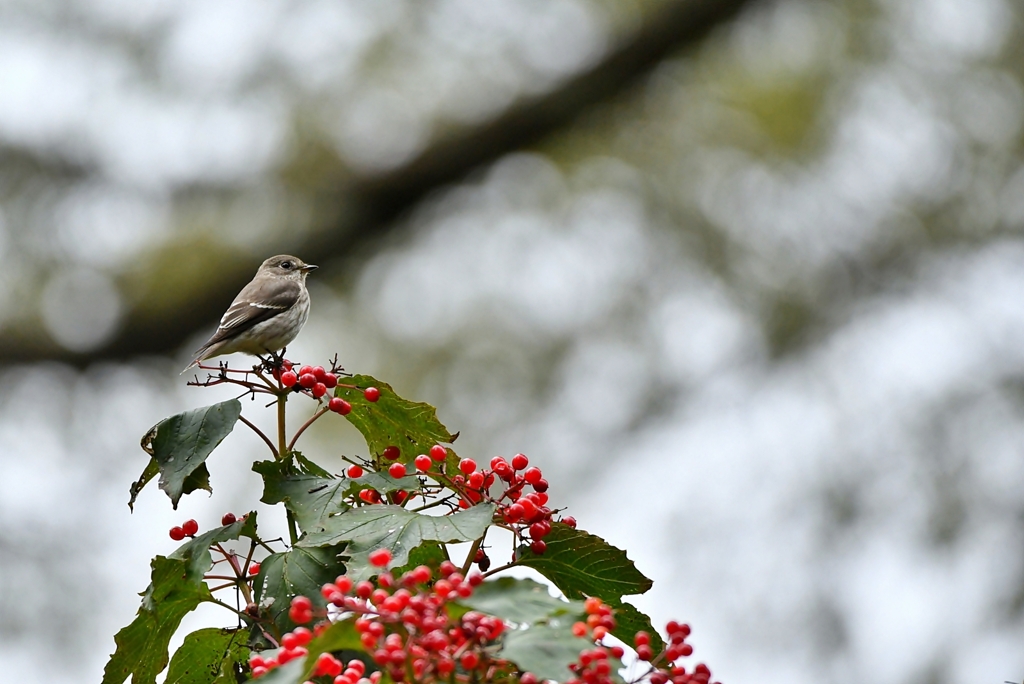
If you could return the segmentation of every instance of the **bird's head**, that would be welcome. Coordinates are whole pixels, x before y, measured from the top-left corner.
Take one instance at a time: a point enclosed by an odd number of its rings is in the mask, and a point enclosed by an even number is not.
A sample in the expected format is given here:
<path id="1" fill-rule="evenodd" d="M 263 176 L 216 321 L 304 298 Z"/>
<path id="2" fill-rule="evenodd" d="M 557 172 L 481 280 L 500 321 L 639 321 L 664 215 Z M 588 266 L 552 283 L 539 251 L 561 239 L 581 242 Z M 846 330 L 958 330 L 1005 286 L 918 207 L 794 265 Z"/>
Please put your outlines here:
<path id="1" fill-rule="evenodd" d="M 318 267 L 315 265 L 306 264 L 300 259 L 296 257 L 288 255 L 277 255 L 264 261 L 259 270 L 259 274 L 267 274 L 290 277 L 298 279 L 303 279 L 310 272 Z"/>

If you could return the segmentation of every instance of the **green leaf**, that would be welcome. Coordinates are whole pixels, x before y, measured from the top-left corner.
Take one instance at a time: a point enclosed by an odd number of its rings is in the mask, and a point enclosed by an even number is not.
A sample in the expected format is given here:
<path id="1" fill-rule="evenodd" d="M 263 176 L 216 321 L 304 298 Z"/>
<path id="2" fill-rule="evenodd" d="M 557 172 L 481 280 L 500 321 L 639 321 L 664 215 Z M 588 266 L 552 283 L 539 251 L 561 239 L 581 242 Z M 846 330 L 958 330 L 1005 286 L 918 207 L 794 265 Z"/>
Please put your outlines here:
<path id="1" fill-rule="evenodd" d="M 182 495 L 199 488 L 211 491 L 205 461 L 214 448 L 231 432 L 241 412 L 241 404 L 236 398 L 228 401 L 178 414 L 162 421 L 149 430 L 142 440 L 142 447 L 157 462 L 160 473 L 159 485 L 169 496 L 175 509 Z M 133 484 L 131 490 L 131 506 L 141 490 L 153 475 L 151 464 L 144 471 L 140 480 Z"/>
<path id="2" fill-rule="evenodd" d="M 575 676 L 567 667 L 579 658 L 581 651 L 593 648 L 593 642 L 573 635 L 570 627 L 576 619 L 566 616 L 552 618 L 547 622 L 506 632 L 500 657 L 512 661 L 523 671 L 532 672 L 542 680 L 565 681 Z"/>
<path id="3" fill-rule="evenodd" d="M 168 557 L 158 556 L 152 561 L 152 577 L 135 620 L 115 636 L 116 650 L 105 668 L 102 684 L 122 684 L 130 675 L 134 684 L 151 684 L 168 663 L 168 645 L 182 618 L 202 602 L 213 599 L 203 579 L 204 574 L 213 566 L 209 548 L 212 544 L 255 534 L 256 515 L 253 511 L 245 519 L 209 531 L 184 544 Z"/>
<path id="4" fill-rule="evenodd" d="M 389 385 L 367 375 L 357 375 L 343 381 L 345 385 L 354 385 L 356 389 L 339 385 L 335 390 L 335 396 L 341 397 L 351 404 L 353 410 L 345 416 L 363 435 L 370 451 L 375 457 L 379 457 L 388 446 L 397 446 L 400 451 L 400 461 L 410 465 L 418 454 L 426 454 L 434 444 L 452 442 L 457 438 L 437 418 L 435 408 L 427 403 L 414 402 L 400 398 Z M 363 396 L 363 389 L 371 386 L 380 389 L 380 396 L 377 402 L 370 402 Z M 454 457 L 454 452 L 450 452 L 450 457 Z"/>
<path id="5" fill-rule="evenodd" d="M 265 608 L 282 633 L 295 627 L 288 616 L 291 599 L 297 595 L 304 595 L 311 599 L 315 606 L 323 608 L 326 604 L 320 592 L 321 585 L 334 581 L 338 575 L 345 573 L 345 565 L 337 558 L 343 547 L 335 545 L 321 548 L 301 548 L 293 547 L 290 551 L 272 554 L 263 560 L 255 584 L 255 601 Z"/>
<path id="6" fill-rule="evenodd" d="M 580 599 L 594 595 L 622 612 L 617 616 L 617 626 L 613 633 L 630 644 L 637 629 L 650 630 L 653 648 L 659 648 L 662 644 L 657 632 L 651 629 L 649 618 L 621 600 L 624 595 L 643 594 L 652 587 L 652 581 L 637 570 L 624 551 L 609 544 L 601 538 L 560 523 L 554 523 L 551 532 L 544 538 L 547 547 L 543 555 L 533 554 L 526 545 L 517 552 L 518 564 L 534 568 L 550 580 L 570 599 Z"/>
<path id="7" fill-rule="evenodd" d="M 375 549 L 385 548 L 392 552 L 392 566 L 402 566 L 408 561 L 409 553 L 426 541 L 443 542 L 466 542 L 480 538 L 492 521 L 494 504 L 479 504 L 446 516 L 432 516 L 410 511 L 398 506 L 386 505 L 374 505 L 357 508 L 328 519 L 323 527 L 308 534 L 304 539 L 299 541 L 298 546 L 313 547 L 350 541 L 346 554 L 350 559 L 348 575 L 354 580 L 364 579 L 377 573 L 369 563 L 368 554 Z"/>
<path id="8" fill-rule="evenodd" d="M 618 600 L 624 595 L 643 594 L 652 587 L 652 581 L 642 574 L 627 557 L 625 551 L 608 544 L 605 540 L 581 530 L 576 530 L 561 523 L 553 523 L 551 532 L 544 538 L 546 549 L 542 555 L 533 554 L 526 545 L 518 552 L 518 564 L 534 568 L 554 583 L 569 599 L 580 599 L 595 595 L 605 601 Z"/>
<path id="9" fill-rule="evenodd" d="M 472 596 L 459 601 L 462 605 L 477 611 L 499 617 L 515 626 L 506 632 L 499 657 L 513 661 L 521 670 L 532 672 L 542 679 L 566 680 L 572 676 L 567 665 L 577 660 L 581 651 L 592 647 L 592 643 L 585 639 L 576 637 L 571 633 L 571 625 L 584 617 L 583 601 L 567 601 L 550 595 L 548 587 L 532 580 L 505 577 L 485 582 L 476 588 Z"/>
<path id="10" fill-rule="evenodd" d="M 411 491 L 419 488 L 420 484 L 417 478 L 410 476 L 397 479 L 385 474 L 369 471 L 359 478 L 344 478 L 324 477 L 293 466 L 284 461 L 265 461 L 255 463 L 252 469 L 264 477 L 264 491 L 261 501 L 271 505 L 283 502 L 293 514 L 300 528 L 305 532 L 323 528 L 328 519 L 350 508 L 346 499 L 356 495 L 364 488 L 371 487 L 380 492 L 403 490 Z"/>
<path id="11" fill-rule="evenodd" d="M 520 579 L 509 577 L 501 577 L 483 583 L 475 589 L 471 597 L 464 599 L 460 599 L 460 603 L 474 610 L 498 617 L 510 622 L 520 624 L 532 624 L 553 616 L 572 615 L 575 621 L 581 619 L 584 613 L 583 601 L 568 601 L 551 596 L 547 586 L 530 579 Z"/>
<path id="12" fill-rule="evenodd" d="M 188 561 L 157 556 L 152 562 L 152 582 L 145 594 L 144 600 L 135 620 L 115 635 L 116 650 L 104 670 L 103 684 L 121 684 L 131 675 L 133 684 L 154 684 L 156 676 L 168 664 L 168 645 L 182 618 L 202 602 L 212 599 L 206 583 L 194 581 L 189 575 Z"/>
<path id="13" fill-rule="evenodd" d="M 391 571 L 395 577 L 399 577 L 403 574 L 421 565 L 428 566 L 436 576 L 442 562 L 449 559 L 442 546 L 438 543 L 434 543 L 426 542 L 415 548 L 410 552 L 406 563 L 401 566 L 392 566 Z"/>
<path id="14" fill-rule="evenodd" d="M 130 493 L 129 508 L 133 512 L 134 508 L 134 504 L 137 499 L 138 495 L 148 482 L 159 473 L 159 465 L 155 458 L 150 458 L 149 462 L 138 480 L 132 483 L 129 492 Z M 143 444 L 146 444 L 146 438 L 143 438 Z"/>
<path id="15" fill-rule="evenodd" d="M 247 635 L 245 630 L 208 628 L 199 630 L 188 635 L 181 646 L 172 657 L 165 684 L 236 684 L 239 676 L 246 672 L 249 650 L 245 644 Z"/>
<path id="16" fill-rule="evenodd" d="M 354 625 L 355 617 L 351 617 L 347 619 L 335 622 L 319 636 L 313 639 L 307 647 L 309 652 L 306 660 L 307 668 L 311 670 L 320 654 L 325 652 L 348 651 L 357 651 L 365 653 L 366 651 L 360 640 L 360 636 Z"/>
<path id="17" fill-rule="evenodd" d="M 605 601 L 613 608 L 616 624 L 616 628 L 611 633 L 627 644 L 632 644 L 635 634 L 639 631 L 646 631 L 650 636 L 650 644 L 655 653 L 659 653 L 666 646 L 659 633 L 653 626 L 650 618 L 628 602 L 620 601 Z"/>
<path id="18" fill-rule="evenodd" d="M 232 524 L 215 528 L 199 535 L 182 545 L 168 556 L 169 558 L 187 561 L 188 575 L 195 581 L 199 582 L 212 566 L 212 557 L 209 550 L 214 544 L 226 542 L 244 536 L 254 540 L 256 533 L 256 512 L 254 511 Z"/>

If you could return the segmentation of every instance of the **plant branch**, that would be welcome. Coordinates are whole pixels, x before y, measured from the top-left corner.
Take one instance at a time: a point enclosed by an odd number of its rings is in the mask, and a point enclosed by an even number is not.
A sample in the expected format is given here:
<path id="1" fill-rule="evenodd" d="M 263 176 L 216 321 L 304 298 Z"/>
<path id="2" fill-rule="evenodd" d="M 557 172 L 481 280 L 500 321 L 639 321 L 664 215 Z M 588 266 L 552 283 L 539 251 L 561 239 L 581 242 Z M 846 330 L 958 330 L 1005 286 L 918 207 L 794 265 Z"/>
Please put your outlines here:
<path id="1" fill-rule="evenodd" d="M 306 429 L 329 410 L 326 406 L 319 410 L 299 428 L 288 445 L 288 451 L 290 452 L 294 447 L 298 439 Z"/>
<path id="2" fill-rule="evenodd" d="M 264 432 L 243 416 L 240 413 L 239 420 L 249 427 L 260 437 L 261 437 L 270 449 L 273 454 L 275 459 L 279 459 L 279 453 L 277 449 Z"/>

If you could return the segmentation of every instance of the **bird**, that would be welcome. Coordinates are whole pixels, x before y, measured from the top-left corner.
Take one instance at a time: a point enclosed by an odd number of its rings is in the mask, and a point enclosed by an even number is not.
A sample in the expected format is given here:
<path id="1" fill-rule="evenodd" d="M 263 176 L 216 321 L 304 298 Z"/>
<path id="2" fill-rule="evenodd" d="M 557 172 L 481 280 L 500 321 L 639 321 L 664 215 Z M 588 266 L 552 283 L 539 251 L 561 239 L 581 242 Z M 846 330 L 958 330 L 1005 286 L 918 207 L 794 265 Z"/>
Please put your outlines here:
<path id="1" fill-rule="evenodd" d="M 307 320 L 310 306 L 310 299 L 305 283 L 307 275 L 319 267 L 305 263 L 299 258 L 288 255 L 276 255 L 264 261 L 251 282 L 241 290 L 220 320 L 219 326 L 210 339 L 193 354 L 193 360 L 184 372 L 213 357 L 239 352 L 256 356 L 276 353 L 295 339 Z"/>

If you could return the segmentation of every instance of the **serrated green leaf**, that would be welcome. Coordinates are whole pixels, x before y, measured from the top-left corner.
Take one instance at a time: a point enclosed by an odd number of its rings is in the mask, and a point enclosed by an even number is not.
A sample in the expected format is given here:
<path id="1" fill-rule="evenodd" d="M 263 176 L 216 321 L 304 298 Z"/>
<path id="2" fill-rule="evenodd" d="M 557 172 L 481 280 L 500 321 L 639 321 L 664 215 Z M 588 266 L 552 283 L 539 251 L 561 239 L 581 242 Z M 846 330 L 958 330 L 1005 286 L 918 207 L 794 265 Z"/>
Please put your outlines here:
<path id="1" fill-rule="evenodd" d="M 320 592 L 321 585 L 334 581 L 338 575 L 345 573 L 345 566 L 337 557 L 343 546 L 333 545 L 320 548 L 293 548 L 286 552 L 272 554 L 261 562 L 260 571 L 255 582 L 255 601 L 267 611 L 282 633 L 295 627 L 288 616 L 291 599 L 297 595 L 303 595 L 311 599 L 316 607 L 323 608 L 326 604 Z"/>
<path id="2" fill-rule="evenodd" d="M 650 618 L 628 602 L 620 601 L 605 601 L 613 608 L 616 625 L 615 629 L 611 630 L 612 634 L 627 644 L 632 644 L 635 634 L 639 631 L 646 631 L 650 636 L 650 644 L 655 653 L 659 653 L 664 649 L 665 645 L 659 633 L 653 626 Z"/>
<path id="3" fill-rule="evenodd" d="M 417 455 L 428 453 L 432 446 L 439 443 L 450 443 L 456 439 L 437 418 L 435 408 L 427 403 L 413 402 L 399 397 L 389 385 L 367 375 L 357 375 L 343 381 L 344 385 L 353 386 L 357 389 L 340 385 L 335 390 L 335 396 L 341 397 L 351 404 L 353 410 L 345 416 L 362 434 L 372 455 L 378 458 L 389 445 L 398 447 L 401 455 L 399 461 L 410 465 Z M 371 386 L 380 389 L 380 396 L 377 402 L 370 402 L 365 399 L 363 390 Z"/>
<path id="4" fill-rule="evenodd" d="M 189 575 L 189 562 L 157 556 L 152 562 L 152 581 L 146 592 L 144 601 L 134 621 L 115 635 L 116 650 L 105 667 L 102 684 L 121 684 L 131 675 L 133 684 L 153 684 L 157 675 L 168 664 L 168 644 L 183 617 L 202 602 L 212 598 L 206 583 L 194 581 Z"/>
<path id="5" fill-rule="evenodd" d="M 401 566 L 392 566 L 391 572 L 395 577 L 399 577 L 403 574 L 421 565 L 428 567 L 436 575 L 442 562 L 449 559 L 442 546 L 437 543 L 426 542 L 415 548 L 410 552 L 406 563 Z"/>
<path id="6" fill-rule="evenodd" d="M 633 562 L 627 558 L 625 551 L 608 544 L 605 540 L 581 530 L 577 530 L 561 523 L 553 523 L 551 532 L 544 538 L 546 549 L 542 555 L 533 554 L 527 546 L 519 550 L 517 564 L 535 568 L 554 583 L 569 598 L 580 599 L 595 595 L 605 601 L 620 600 L 623 595 L 643 594 L 652 587 L 652 581 L 637 570 Z"/>
<path id="7" fill-rule="evenodd" d="M 621 601 L 624 595 L 642 594 L 651 588 L 653 582 L 639 571 L 623 550 L 616 548 L 599 537 L 560 523 L 554 523 L 551 532 L 544 538 L 547 548 L 542 555 L 533 554 L 526 545 L 517 552 L 518 564 L 534 568 L 550 580 L 570 599 L 581 599 L 593 595 L 621 611 L 614 634 L 630 644 L 637 629 L 651 630 L 652 646 L 660 649 L 662 642 L 656 631 L 650 629 L 650 619 L 632 606 Z"/>
<path id="8" fill-rule="evenodd" d="M 196 631 L 186 636 L 184 642 L 171 659 L 165 684 L 236 684 L 239 677 L 246 671 L 249 652 L 246 642 L 246 631 L 239 629 L 226 629 L 208 628 Z"/>
<path id="9" fill-rule="evenodd" d="M 211 492 L 205 461 L 212 451 L 232 430 L 241 412 L 241 404 L 236 398 L 228 401 L 174 415 L 160 422 L 148 431 L 142 442 L 142 447 L 157 463 L 160 473 L 159 487 L 167 493 L 175 510 L 182 494 L 201 488 Z M 151 466 L 147 466 L 140 480 L 133 484 L 131 490 L 131 506 L 141 490 L 152 477 Z"/>
<path id="10" fill-rule="evenodd" d="M 265 461 L 255 463 L 252 469 L 264 477 L 264 491 L 261 501 L 271 505 L 283 502 L 293 514 L 300 528 L 305 532 L 323 528 L 329 518 L 349 509 L 350 505 L 346 500 L 358 494 L 360 490 L 370 487 L 380 492 L 403 490 L 412 491 L 421 487 L 417 478 L 410 476 L 396 479 L 386 474 L 369 471 L 359 478 L 344 478 L 324 477 L 298 469 L 284 461 Z"/>
<path id="11" fill-rule="evenodd" d="M 509 577 L 503 577 L 484 582 L 474 590 L 472 596 L 466 599 L 460 599 L 460 603 L 474 610 L 496 616 L 513 623 L 530 624 L 556 616 L 571 615 L 577 620 L 582 618 L 584 611 L 583 601 L 568 601 L 551 596 L 547 586 L 530 579 L 521 579 Z"/>
<path id="12" fill-rule="evenodd" d="M 374 505 L 352 509 L 327 520 L 322 528 L 309 533 L 297 546 L 311 547 L 350 542 L 344 554 L 350 558 L 348 575 L 355 580 L 368 578 L 378 571 L 369 564 L 368 554 L 375 549 L 385 548 L 391 551 L 393 566 L 402 566 L 408 561 L 409 553 L 425 541 L 444 542 L 466 542 L 480 538 L 492 521 L 494 504 L 479 504 L 446 516 L 432 516 L 410 511 L 398 506 Z"/>
<path id="13" fill-rule="evenodd" d="M 115 635 L 116 650 L 104 670 L 103 684 L 122 684 L 130 675 L 134 684 L 151 684 L 168 663 L 168 645 L 182 618 L 202 602 L 213 599 L 202 577 L 213 566 L 209 549 L 212 544 L 255 534 L 256 516 L 254 511 L 244 519 L 230 525 L 215 528 L 184 544 L 168 557 L 158 556 L 153 560 L 151 582 L 143 596 L 142 604 L 134 621 Z"/>

